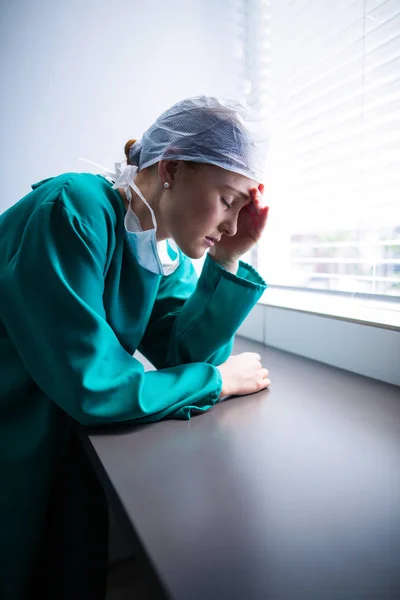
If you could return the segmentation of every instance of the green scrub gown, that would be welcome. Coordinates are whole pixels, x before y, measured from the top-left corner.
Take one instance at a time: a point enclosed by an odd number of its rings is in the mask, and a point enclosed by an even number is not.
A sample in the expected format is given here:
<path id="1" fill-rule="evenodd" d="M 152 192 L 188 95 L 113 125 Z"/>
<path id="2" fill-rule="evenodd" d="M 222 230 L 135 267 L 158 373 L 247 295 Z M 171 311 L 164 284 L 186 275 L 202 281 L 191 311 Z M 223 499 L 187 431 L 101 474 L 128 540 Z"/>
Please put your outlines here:
<path id="1" fill-rule="evenodd" d="M 199 279 L 190 260 L 182 254 L 179 268 L 170 276 L 159 276 L 142 269 L 127 245 L 124 230 L 125 209 L 119 194 L 102 175 L 69 173 L 34 184 L 30 193 L 0 216 L 0 599 L 5 600 L 24 600 L 38 591 L 40 598 L 102 598 L 105 582 L 98 565 L 107 566 L 106 503 L 74 432 L 74 424 L 103 425 L 119 422 L 146 423 L 166 418 L 187 418 L 212 408 L 221 393 L 221 380 L 217 366 L 229 357 L 235 332 L 265 290 L 266 284 L 252 267 L 242 262 L 235 276 L 207 257 Z M 147 373 L 132 355 L 138 348 L 159 370 Z"/>

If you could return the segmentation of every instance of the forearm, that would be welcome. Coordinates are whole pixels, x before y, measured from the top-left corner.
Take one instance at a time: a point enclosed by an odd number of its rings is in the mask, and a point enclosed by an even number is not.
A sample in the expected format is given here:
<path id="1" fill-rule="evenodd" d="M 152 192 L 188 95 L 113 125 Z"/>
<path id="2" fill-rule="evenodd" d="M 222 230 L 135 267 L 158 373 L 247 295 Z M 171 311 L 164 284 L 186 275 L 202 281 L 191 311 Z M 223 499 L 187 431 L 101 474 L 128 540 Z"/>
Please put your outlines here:
<path id="1" fill-rule="evenodd" d="M 238 329 L 266 288 L 266 284 L 253 268 L 240 262 L 237 274 L 227 271 L 219 265 L 210 257 L 206 261 L 196 290 L 186 302 L 176 319 L 169 342 L 168 361 L 168 366 L 191 362 L 209 362 L 215 365 L 227 359 L 231 351 L 233 337 Z"/>

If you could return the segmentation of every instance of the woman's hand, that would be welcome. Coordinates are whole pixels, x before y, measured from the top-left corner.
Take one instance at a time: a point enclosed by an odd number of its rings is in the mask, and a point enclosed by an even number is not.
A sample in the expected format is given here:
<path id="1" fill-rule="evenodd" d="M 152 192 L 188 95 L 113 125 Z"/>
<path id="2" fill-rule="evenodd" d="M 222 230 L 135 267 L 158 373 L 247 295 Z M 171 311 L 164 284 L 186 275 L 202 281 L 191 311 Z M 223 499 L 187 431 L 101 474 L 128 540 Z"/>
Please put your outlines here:
<path id="1" fill-rule="evenodd" d="M 222 389 L 220 397 L 232 395 L 245 395 L 257 392 L 268 387 L 271 383 L 268 370 L 262 367 L 260 355 L 256 353 L 247 352 L 232 356 L 225 362 L 218 366 L 222 379 Z"/>
<path id="2" fill-rule="evenodd" d="M 265 188 L 261 183 L 258 188 L 253 188 L 250 192 L 252 197 L 252 201 L 241 209 L 238 216 L 236 234 L 232 236 L 223 235 L 220 241 L 217 243 L 209 251 L 210 256 L 217 262 L 223 266 L 236 265 L 241 256 L 250 250 L 260 239 L 264 230 L 266 225 L 269 207 L 262 204 L 262 194 Z"/>

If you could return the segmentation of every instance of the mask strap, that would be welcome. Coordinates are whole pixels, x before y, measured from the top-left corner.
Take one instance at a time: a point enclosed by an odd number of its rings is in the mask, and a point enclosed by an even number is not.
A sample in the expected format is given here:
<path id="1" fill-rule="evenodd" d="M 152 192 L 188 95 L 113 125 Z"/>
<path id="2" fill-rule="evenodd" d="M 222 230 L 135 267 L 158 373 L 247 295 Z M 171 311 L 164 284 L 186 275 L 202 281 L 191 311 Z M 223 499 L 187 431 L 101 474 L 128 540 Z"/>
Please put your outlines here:
<path id="1" fill-rule="evenodd" d="M 115 170 L 114 172 L 99 164 L 89 159 L 83 157 L 78 159 L 79 160 L 89 163 L 101 169 L 106 175 L 112 179 L 113 184 L 113 188 L 116 189 L 119 187 L 123 187 L 125 193 L 129 203 L 131 202 L 132 198 L 131 191 L 129 185 L 122 185 L 127 183 L 125 170 L 132 169 L 137 170 L 137 167 L 130 166 L 122 167 L 122 163 L 115 163 Z"/>
<path id="2" fill-rule="evenodd" d="M 83 158 L 78 158 L 78 160 L 86 162 L 98 167 L 105 173 L 114 179 L 117 175 L 116 171 L 115 173 L 103 166 L 93 161 L 82 157 Z M 120 163 L 116 163 L 116 168 L 117 166 Z"/>
<path id="3" fill-rule="evenodd" d="M 129 184 L 135 191 L 147 207 L 149 210 L 151 215 L 153 226 L 155 231 L 157 231 L 157 225 L 154 212 L 153 210 L 149 204 L 146 200 L 137 186 L 134 182 L 132 177 L 129 174 L 127 178 L 129 183 Z"/>
<path id="4" fill-rule="evenodd" d="M 114 180 L 113 188 L 123 187 L 127 198 L 130 204 L 132 199 L 131 188 L 132 187 L 150 211 L 151 216 L 154 229 L 157 230 L 157 225 L 154 212 L 153 210 L 142 194 L 137 186 L 134 182 L 134 176 L 136 176 L 137 170 L 137 166 L 129 165 L 124 166 L 120 163 L 115 163 L 115 172 L 114 172 L 95 162 L 85 158 L 80 158 L 77 160 L 82 160 L 100 168 L 104 172 Z"/>

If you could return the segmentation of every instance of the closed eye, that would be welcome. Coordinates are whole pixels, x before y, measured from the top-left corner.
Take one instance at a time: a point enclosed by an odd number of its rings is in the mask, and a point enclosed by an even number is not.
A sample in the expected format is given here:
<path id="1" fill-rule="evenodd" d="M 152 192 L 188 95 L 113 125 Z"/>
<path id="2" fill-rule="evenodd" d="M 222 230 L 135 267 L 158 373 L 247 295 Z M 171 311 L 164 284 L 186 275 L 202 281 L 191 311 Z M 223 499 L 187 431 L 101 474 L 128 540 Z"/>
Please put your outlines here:
<path id="1" fill-rule="evenodd" d="M 228 209 L 231 208 L 233 203 L 230 204 L 229 201 L 228 203 L 224 197 L 221 197 L 221 200 L 222 202 Z"/>

